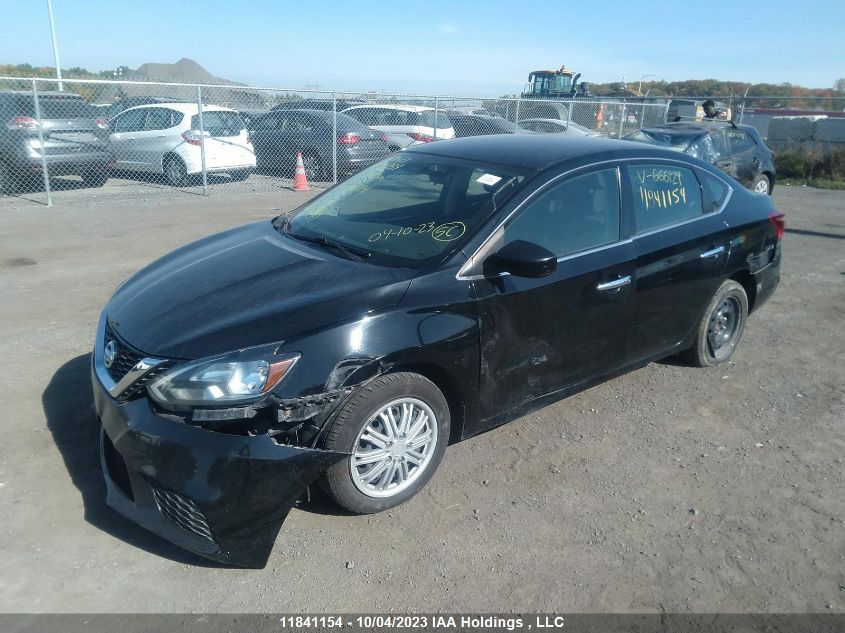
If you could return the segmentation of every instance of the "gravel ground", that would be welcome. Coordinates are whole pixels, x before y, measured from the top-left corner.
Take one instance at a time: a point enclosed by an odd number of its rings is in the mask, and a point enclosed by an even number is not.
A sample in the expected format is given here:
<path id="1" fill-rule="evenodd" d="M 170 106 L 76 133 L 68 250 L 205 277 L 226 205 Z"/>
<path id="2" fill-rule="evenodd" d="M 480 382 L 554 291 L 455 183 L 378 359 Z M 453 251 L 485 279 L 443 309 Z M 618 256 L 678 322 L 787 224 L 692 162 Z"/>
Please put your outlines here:
<path id="1" fill-rule="evenodd" d="M 774 198 L 788 218 L 782 283 L 774 298 L 750 320 L 744 339 L 731 364 L 703 371 L 671 362 L 653 364 L 451 448 L 431 484 L 411 502 L 378 516 L 342 516 L 322 496 L 290 514 L 266 570 L 220 568 L 173 547 L 105 508 L 87 366 L 98 313 L 115 286 L 130 273 L 175 247 L 216 231 L 294 207 L 307 196 L 257 182 L 251 187 L 215 191 L 210 198 L 134 185 L 111 184 L 99 191 L 58 190 L 51 210 L 24 198 L 0 198 L 0 341 L 3 430 L 0 448 L 0 612 L 78 612 L 399 611 L 416 610 L 604 612 L 845 612 L 844 378 L 845 374 L 845 192 L 778 187 Z"/>

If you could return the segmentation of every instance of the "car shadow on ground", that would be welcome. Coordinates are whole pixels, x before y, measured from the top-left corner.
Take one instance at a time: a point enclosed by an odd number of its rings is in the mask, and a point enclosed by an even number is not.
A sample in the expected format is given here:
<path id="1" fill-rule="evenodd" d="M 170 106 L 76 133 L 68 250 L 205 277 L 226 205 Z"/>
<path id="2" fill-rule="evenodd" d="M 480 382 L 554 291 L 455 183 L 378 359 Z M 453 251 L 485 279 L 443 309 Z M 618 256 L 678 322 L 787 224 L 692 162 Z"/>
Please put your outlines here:
<path id="1" fill-rule="evenodd" d="M 106 488 L 100 465 L 99 452 L 99 424 L 94 411 L 90 372 L 90 353 L 72 359 L 57 370 L 42 394 L 42 403 L 48 427 L 61 454 L 71 479 L 81 494 L 84 507 L 84 517 L 90 524 L 127 543 L 153 554 L 180 563 L 203 567 L 226 567 L 225 565 L 208 560 L 181 549 L 124 518 L 106 505 Z"/>

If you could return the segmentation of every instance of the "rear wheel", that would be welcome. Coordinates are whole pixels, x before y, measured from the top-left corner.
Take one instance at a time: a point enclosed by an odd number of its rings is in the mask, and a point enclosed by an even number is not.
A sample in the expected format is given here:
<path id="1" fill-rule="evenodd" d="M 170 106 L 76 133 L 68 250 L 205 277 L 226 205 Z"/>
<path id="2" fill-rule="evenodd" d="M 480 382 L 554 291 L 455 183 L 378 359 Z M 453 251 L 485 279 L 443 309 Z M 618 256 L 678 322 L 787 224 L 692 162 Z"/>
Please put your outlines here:
<path id="1" fill-rule="evenodd" d="M 84 184 L 89 187 L 99 188 L 105 185 L 108 179 L 108 173 L 103 169 L 96 169 L 94 170 L 90 170 L 83 172 L 81 176 Z"/>
<path id="2" fill-rule="evenodd" d="M 166 158 L 164 164 L 164 174 L 167 181 L 171 186 L 178 187 L 185 185 L 187 181 L 187 170 L 183 161 L 176 156 L 171 155 Z"/>
<path id="3" fill-rule="evenodd" d="M 322 173 L 321 163 L 319 159 L 316 155 L 309 153 L 303 154 L 303 164 L 306 176 L 309 181 L 315 181 L 319 180 Z"/>
<path id="4" fill-rule="evenodd" d="M 230 176 L 233 181 L 240 182 L 245 181 L 250 175 L 250 170 L 239 170 L 230 172 Z"/>
<path id="5" fill-rule="evenodd" d="M 351 453 L 351 456 L 328 469 L 322 479 L 322 485 L 340 506 L 352 512 L 363 514 L 377 512 L 393 507 L 411 498 L 427 483 L 441 462 L 449 437 L 450 418 L 448 405 L 441 391 L 428 379 L 413 373 L 397 373 L 383 376 L 371 382 L 345 404 L 328 429 L 325 442 L 326 449 Z"/>
<path id="6" fill-rule="evenodd" d="M 720 286 L 704 313 L 698 326 L 696 339 L 692 347 L 685 353 L 687 360 L 696 366 L 704 367 L 717 365 L 728 361 L 734 352 L 743 334 L 748 314 L 748 299 L 743 286 L 734 280 L 727 280 Z"/>
<path id="7" fill-rule="evenodd" d="M 752 185 L 753 191 L 766 195 L 771 195 L 771 184 L 768 177 L 764 174 L 759 174 L 755 179 Z"/>

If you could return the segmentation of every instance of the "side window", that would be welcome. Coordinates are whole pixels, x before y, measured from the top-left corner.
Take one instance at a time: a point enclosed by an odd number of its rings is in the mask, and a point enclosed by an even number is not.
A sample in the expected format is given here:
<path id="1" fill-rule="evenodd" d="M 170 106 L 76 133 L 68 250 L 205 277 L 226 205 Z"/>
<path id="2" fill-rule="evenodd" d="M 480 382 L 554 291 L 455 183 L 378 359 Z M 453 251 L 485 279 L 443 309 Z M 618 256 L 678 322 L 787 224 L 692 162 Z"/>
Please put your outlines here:
<path id="1" fill-rule="evenodd" d="M 748 133 L 743 130 L 733 130 L 733 129 L 726 132 L 731 153 L 739 153 L 750 149 L 755 143 Z"/>
<path id="2" fill-rule="evenodd" d="M 259 130 L 273 130 L 277 129 L 277 116 L 272 114 L 263 116 L 253 121 L 254 129 Z"/>
<path id="3" fill-rule="evenodd" d="M 697 217 L 703 214 L 701 187 L 693 171 L 689 169 L 665 164 L 639 164 L 628 167 L 629 177 L 633 193 L 634 212 L 637 232 L 647 231 Z"/>
<path id="4" fill-rule="evenodd" d="M 724 181 L 709 173 L 699 170 L 698 175 L 703 187 L 704 199 L 706 212 L 711 212 L 716 211 L 722 207 L 728 195 L 730 188 Z"/>
<path id="5" fill-rule="evenodd" d="M 713 160 L 719 159 L 729 155 L 730 151 L 722 131 L 712 131 L 709 135 L 712 144 Z"/>
<path id="6" fill-rule="evenodd" d="M 171 117 L 170 110 L 165 108 L 149 108 L 147 110 L 142 129 L 146 131 L 163 130 L 171 127 Z"/>
<path id="7" fill-rule="evenodd" d="M 112 125 L 112 132 L 131 132 L 141 130 L 144 117 L 147 109 L 141 107 L 140 109 L 128 110 L 116 117 Z"/>
<path id="8" fill-rule="evenodd" d="M 543 246 L 559 257 L 613 243 L 619 239 L 620 225 L 620 207 L 617 168 L 597 171 L 574 177 L 552 187 L 532 202 L 504 229 L 504 244 L 523 239 Z"/>

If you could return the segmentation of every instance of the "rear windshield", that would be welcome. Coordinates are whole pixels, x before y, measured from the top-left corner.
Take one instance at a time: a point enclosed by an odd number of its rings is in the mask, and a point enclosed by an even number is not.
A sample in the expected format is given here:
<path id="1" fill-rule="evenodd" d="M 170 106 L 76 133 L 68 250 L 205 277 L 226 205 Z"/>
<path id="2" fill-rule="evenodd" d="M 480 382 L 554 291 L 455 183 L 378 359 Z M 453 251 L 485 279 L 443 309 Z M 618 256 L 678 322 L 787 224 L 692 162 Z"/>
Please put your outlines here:
<path id="1" fill-rule="evenodd" d="M 214 137 L 225 137 L 238 136 L 245 128 L 243 121 L 238 113 L 234 112 L 218 111 L 203 112 L 203 130 Z M 194 115 L 191 120 L 191 125 L 192 129 L 198 130 L 200 126 L 199 115 Z"/>
<path id="2" fill-rule="evenodd" d="M 626 140 L 632 140 L 682 149 L 687 147 L 700 136 L 677 134 L 670 134 L 653 130 L 640 130 L 624 137 Z"/>
<path id="3" fill-rule="evenodd" d="M 96 108 L 79 97 L 73 96 L 63 97 L 65 96 L 39 95 L 39 105 L 42 119 L 95 119 L 101 115 Z M 35 117 L 34 100 L 30 97 L 19 97 L 16 104 L 17 114 L 25 116 Z"/>
<path id="4" fill-rule="evenodd" d="M 460 247 L 490 215 L 523 184 L 525 177 L 506 168 L 489 166 L 414 152 L 400 152 L 356 174 L 303 206 L 290 222 L 287 232 L 291 237 L 322 238 L 339 245 L 354 248 L 369 254 L 368 261 L 384 265 L 417 268 L 444 258 Z M 284 229 L 282 217 L 276 219 L 277 227 Z"/>

